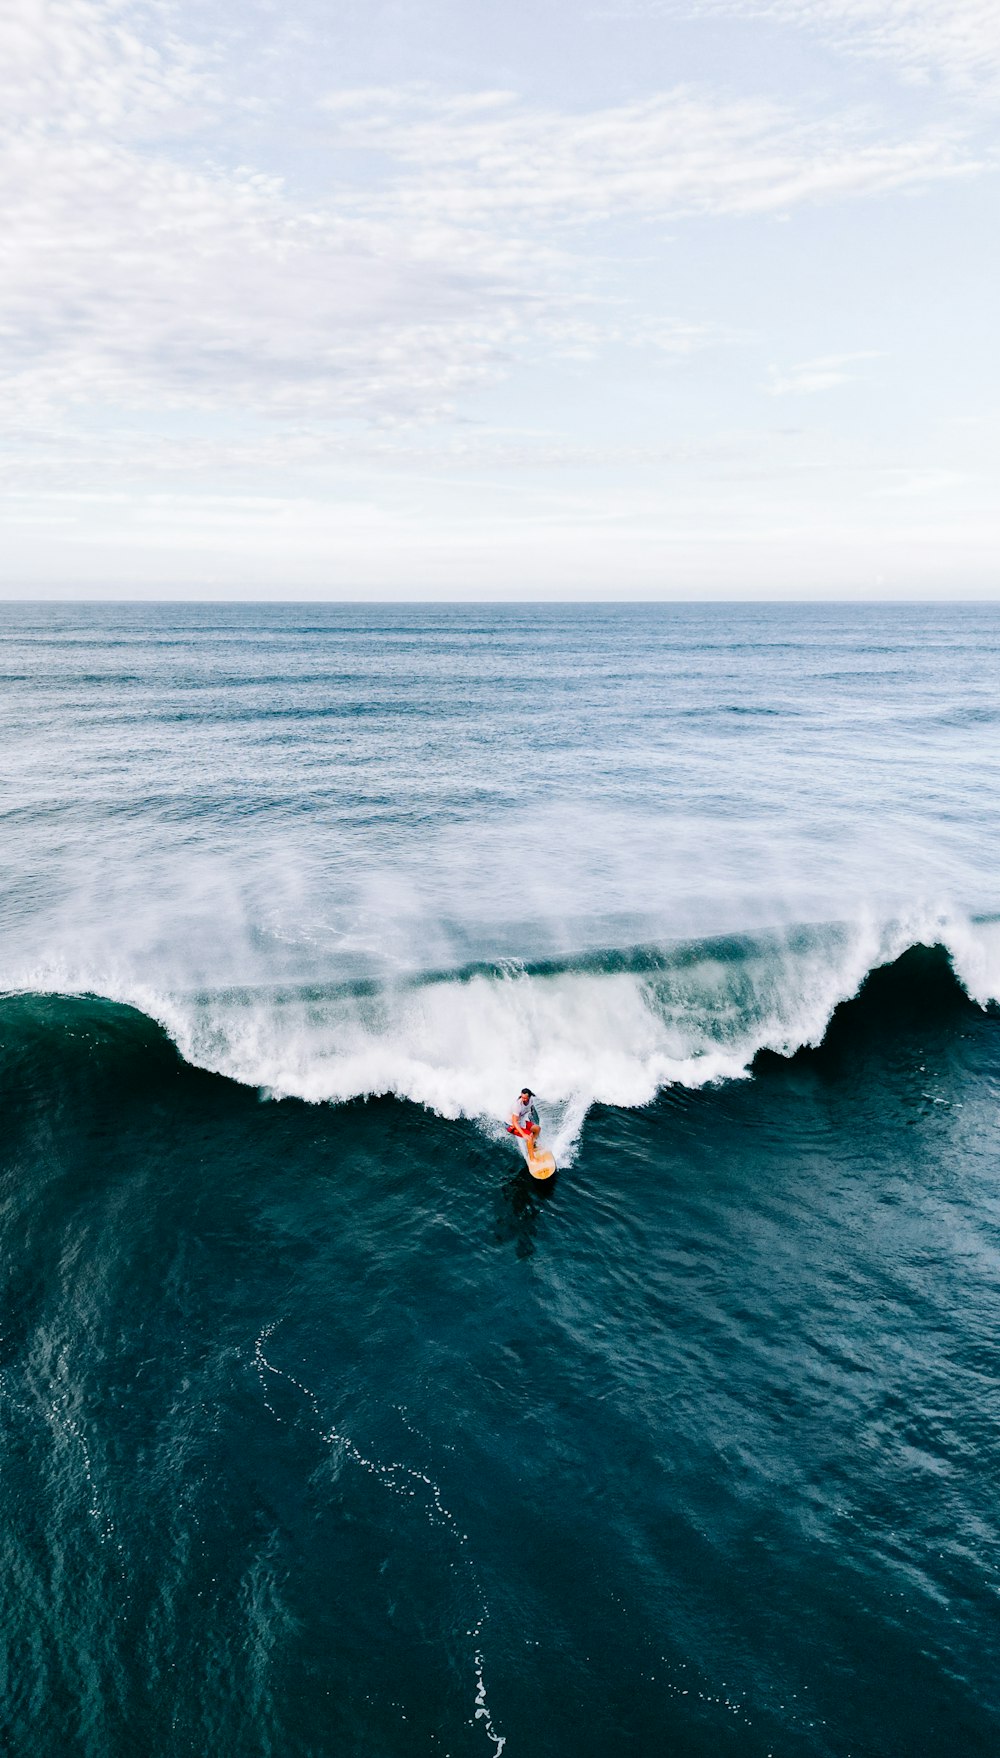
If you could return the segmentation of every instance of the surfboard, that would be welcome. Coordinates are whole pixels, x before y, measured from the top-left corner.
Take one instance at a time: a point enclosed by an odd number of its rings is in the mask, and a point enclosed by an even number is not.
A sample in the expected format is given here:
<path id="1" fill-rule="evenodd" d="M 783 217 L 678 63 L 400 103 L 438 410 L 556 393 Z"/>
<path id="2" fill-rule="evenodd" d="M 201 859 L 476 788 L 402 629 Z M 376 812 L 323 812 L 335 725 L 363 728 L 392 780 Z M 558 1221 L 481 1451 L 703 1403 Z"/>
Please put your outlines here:
<path id="1" fill-rule="evenodd" d="M 557 1169 L 553 1155 L 545 1150 L 532 1151 L 522 1138 L 521 1145 L 529 1173 L 536 1180 L 543 1181 L 552 1177 Z"/>

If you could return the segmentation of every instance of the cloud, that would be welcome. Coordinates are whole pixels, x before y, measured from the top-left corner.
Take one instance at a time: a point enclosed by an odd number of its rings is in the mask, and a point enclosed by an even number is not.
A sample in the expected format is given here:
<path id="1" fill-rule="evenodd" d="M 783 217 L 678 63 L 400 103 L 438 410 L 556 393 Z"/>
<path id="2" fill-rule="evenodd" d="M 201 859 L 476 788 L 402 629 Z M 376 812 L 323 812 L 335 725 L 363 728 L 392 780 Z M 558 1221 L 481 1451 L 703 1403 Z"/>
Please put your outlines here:
<path id="1" fill-rule="evenodd" d="M 825 356 L 802 362 L 780 374 L 774 367 L 767 389 L 771 396 L 810 394 L 826 391 L 856 380 L 859 375 L 849 369 L 858 363 L 880 357 L 878 351 L 865 350 L 842 354 Z"/>
<path id="2" fill-rule="evenodd" d="M 634 15 L 688 17 L 693 16 L 748 18 L 768 21 L 808 31 L 846 55 L 879 60 L 892 66 L 901 77 L 912 82 L 939 81 L 969 94 L 984 86 L 993 91 L 1000 80 L 1000 13 L 995 0 L 691 0 L 627 0 L 618 12 Z"/>
<path id="3" fill-rule="evenodd" d="M 109 404 L 119 407 L 211 407 L 224 397 L 232 407 L 378 419 L 443 411 L 457 391 L 497 373 L 503 363 L 522 289 L 493 265 L 487 270 L 422 247 L 421 237 L 292 200 L 280 182 L 248 171 L 190 166 L 84 135 L 7 140 L 0 149 L 0 224 L 4 237 L 0 367 L 11 407 L 23 421 L 33 406 Z"/>
<path id="4" fill-rule="evenodd" d="M 134 409 L 151 401 L 176 407 L 206 406 L 224 393 L 234 406 L 382 418 L 416 409 L 425 414 L 443 408 L 457 390 L 498 370 L 512 321 L 513 286 L 419 251 L 419 243 L 331 212 L 309 213 L 289 200 L 282 188 L 249 174 L 195 170 L 82 141 L 37 142 L 1 159 L 0 224 L 6 237 L 0 358 L 8 388 L 23 409 L 33 401 L 106 402 Z M 19 196 L 21 181 L 31 189 L 30 211 Z"/>
<path id="5" fill-rule="evenodd" d="M 178 121 L 190 122 L 191 106 L 211 100 L 211 62 L 165 29 L 160 7 L 131 0 L 10 0 L 0 12 L 0 107 L 5 129 L 25 129 L 32 135 L 55 132 L 79 135 L 98 130 L 132 133 L 137 139 L 169 131 Z"/>
<path id="6" fill-rule="evenodd" d="M 422 88 L 359 89 L 334 93 L 326 100 L 305 191 L 265 165 L 233 163 L 204 142 L 223 140 L 232 78 L 211 46 L 195 49 L 170 33 L 168 8 L 119 0 L 13 0 L 0 17 L 0 373 L 8 434 L 51 428 L 56 414 L 95 423 L 146 410 L 160 424 L 175 410 L 313 422 L 431 422 L 448 416 L 464 396 L 541 353 L 588 361 L 609 347 L 639 345 L 667 360 L 716 343 L 713 331 L 680 315 L 636 316 L 611 287 L 614 247 L 592 244 L 595 230 L 625 223 L 649 227 L 687 215 L 778 215 L 793 207 L 917 189 L 983 168 L 959 135 L 941 129 L 889 136 L 864 115 L 817 118 L 760 99 L 720 102 L 712 93 L 680 87 L 622 104 L 573 111 L 527 104 L 506 90 L 483 90 L 445 97 Z"/>
<path id="7" fill-rule="evenodd" d="M 918 82 L 938 78 L 969 91 L 984 82 L 993 88 L 1000 77 L 1000 14 L 994 0 L 776 0 L 776 15 L 818 31 L 844 51 L 876 57 L 894 65 L 903 76 Z"/>
<path id="8" fill-rule="evenodd" d="M 455 395 L 504 371 L 527 298 L 524 282 L 496 252 L 490 259 L 413 223 L 402 226 L 364 212 L 364 202 L 341 198 L 305 199 L 269 170 L 210 159 L 199 139 L 221 98 L 213 61 L 163 33 L 159 11 L 114 0 L 16 0 L 0 17 L 0 367 L 7 430 L 50 420 L 53 409 L 219 408 L 376 421 L 435 417 L 451 408 Z"/>
<path id="9" fill-rule="evenodd" d="M 695 215 L 754 215 L 782 213 L 797 205 L 881 194 L 983 169 L 958 131 L 938 128 L 892 138 L 876 127 L 869 115 L 852 114 L 816 119 L 789 106 L 758 99 L 720 101 L 714 94 L 681 87 L 611 107 L 573 112 L 529 108 L 502 91 L 448 99 L 417 89 L 335 93 L 327 99 L 336 145 L 380 155 L 386 188 L 366 195 L 367 204 L 420 217 L 439 225 L 568 232 L 576 227 L 633 218 L 649 221 Z"/>

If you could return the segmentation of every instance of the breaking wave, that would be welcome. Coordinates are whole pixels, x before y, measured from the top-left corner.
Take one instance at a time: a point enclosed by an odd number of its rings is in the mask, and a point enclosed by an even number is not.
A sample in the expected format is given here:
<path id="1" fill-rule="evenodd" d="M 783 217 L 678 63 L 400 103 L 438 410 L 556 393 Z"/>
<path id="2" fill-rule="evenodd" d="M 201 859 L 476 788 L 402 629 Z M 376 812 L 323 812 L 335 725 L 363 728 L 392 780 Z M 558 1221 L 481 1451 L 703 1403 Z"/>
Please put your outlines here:
<path id="1" fill-rule="evenodd" d="M 163 992 L 131 979 L 103 979 L 96 973 L 39 971 L 19 989 L 63 995 L 95 994 L 140 1010 L 165 1029 L 186 1062 L 276 1097 L 331 1103 L 391 1094 L 452 1118 L 467 1117 L 496 1133 L 519 1086 L 528 1081 L 540 1096 L 549 1146 L 567 1164 L 591 1104 L 641 1107 L 671 1084 L 691 1088 L 747 1077 L 761 1051 L 787 1056 L 822 1043 L 835 1009 L 858 994 L 869 974 L 917 946 L 942 946 L 967 997 L 982 1008 L 1000 999 L 1000 920 L 925 919 L 803 927 L 779 933 L 607 951 L 573 960 L 529 965 L 505 962 L 401 981 Z"/>

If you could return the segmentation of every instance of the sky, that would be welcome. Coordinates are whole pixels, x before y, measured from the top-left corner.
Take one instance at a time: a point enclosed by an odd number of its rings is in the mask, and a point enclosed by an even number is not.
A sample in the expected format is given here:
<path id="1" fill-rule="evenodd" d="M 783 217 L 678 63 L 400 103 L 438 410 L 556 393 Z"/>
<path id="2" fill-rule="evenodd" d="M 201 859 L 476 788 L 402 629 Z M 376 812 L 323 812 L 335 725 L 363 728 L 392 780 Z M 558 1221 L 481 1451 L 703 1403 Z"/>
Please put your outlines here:
<path id="1" fill-rule="evenodd" d="M 588 599 L 1000 597 L 1000 180 L 1000 5 L 997 0 L 282 0 L 8 0 L 0 13 L 0 478 L 4 532 L 0 594 L 6 597 Z"/>

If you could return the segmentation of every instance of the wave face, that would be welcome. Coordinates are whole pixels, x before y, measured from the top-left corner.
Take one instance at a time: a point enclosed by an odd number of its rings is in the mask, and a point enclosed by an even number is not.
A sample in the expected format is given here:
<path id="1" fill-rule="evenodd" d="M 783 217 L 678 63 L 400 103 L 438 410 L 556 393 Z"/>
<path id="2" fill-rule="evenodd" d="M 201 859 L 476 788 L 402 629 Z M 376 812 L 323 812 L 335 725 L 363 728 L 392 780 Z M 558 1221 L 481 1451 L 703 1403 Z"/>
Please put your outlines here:
<path id="1" fill-rule="evenodd" d="M 999 796 L 981 747 L 1000 621 L 992 607 L 571 607 L 5 607 L 3 616 L 7 834 L 0 981 L 7 990 L 95 993 L 138 1007 L 163 1024 L 188 1061 L 272 1093 L 323 1102 L 391 1092 L 450 1116 L 499 1120 L 525 1080 L 540 1093 L 555 1151 L 568 1157 L 590 1104 L 642 1105 L 672 1082 L 691 1087 L 745 1075 L 762 1049 L 786 1054 L 821 1041 L 835 1007 L 856 993 L 869 972 L 917 944 L 944 944 L 970 997 L 983 1006 L 1000 994 L 994 858 Z"/>
<path id="2" fill-rule="evenodd" d="M 352 985 L 340 990 L 238 991 L 174 998 L 125 986 L 112 997 L 138 1008 L 164 1027 L 187 1062 L 273 1095 L 317 1102 L 386 1095 L 408 1099 L 450 1118 L 469 1117 L 496 1131 L 529 1069 L 540 1095 L 547 1138 L 563 1164 L 571 1162 L 584 1119 L 593 1103 L 630 1107 L 645 1105 L 665 1086 L 700 1087 L 715 1081 L 745 1078 L 762 1050 L 785 1056 L 821 1044 L 836 1008 L 856 995 L 871 972 L 900 958 L 911 946 L 935 944 L 931 928 L 916 934 L 912 923 L 885 928 L 816 928 L 759 941 L 724 941 L 590 957 L 574 966 L 485 970 L 387 985 Z M 998 996 L 1000 923 L 938 925 L 953 968 L 970 997 L 984 1004 Z"/>

